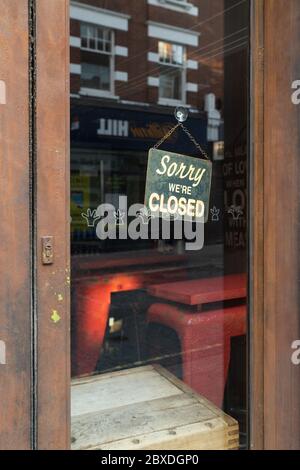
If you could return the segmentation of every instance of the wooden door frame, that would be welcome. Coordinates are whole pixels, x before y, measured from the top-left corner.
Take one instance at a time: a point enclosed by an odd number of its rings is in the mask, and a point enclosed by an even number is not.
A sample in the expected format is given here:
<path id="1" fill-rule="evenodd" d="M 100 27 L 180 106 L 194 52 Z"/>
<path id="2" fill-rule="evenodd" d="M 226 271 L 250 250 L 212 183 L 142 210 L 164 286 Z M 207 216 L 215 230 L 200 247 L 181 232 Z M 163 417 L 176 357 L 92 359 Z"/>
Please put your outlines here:
<path id="1" fill-rule="evenodd" d="M 36 71 L 34 88 L 35 110 L 35 244 L 36 251 L 35 262 L 35 293 L 36 315 L 34 324 L 35 332 L 35 377 L 34 388 L 36 395 L 34 413 L 35 447 L 39 449 L 68 449 L 70 445 L 70 248 L 70 216 L 69 183 L 70 179 L 69 144 L 70 139 L 69 124 L 70 105 L 69 98 L 69 0 L 34 0 L 33 5 L 33 14 L 35 45 L 34 67 Z M 53 236 L 54 254 L 53 264 L 46 265 L 42 263 L 42 237 Z"/>
<path id="2" fill-rule="evenodd" d="M 280 251 L 278 217 L 284 217 L 285 206 L 282 202 L 288 195 L 277 190 L 277 197 L 270 195 L 270 187 L 275 188 L 280 182 L 279 176 L 272 173 L 273 160 L 276 153 L 270 132 L 274 125 L 274 84 L 285 67 L 292 65 L 283 60 L 272 59 L 272 49 L 278 38 L 278 27 L 285 24 L 288 14 L 283 8 L 283 0 L 252 0 L 251 8 L 250 153 L 250 231 L 250 264 L 249 289 L 250 311 L 250 379 L 249 384 L 251 449 L 295 447 L 300 440 L 300 420 L 295 412 L 295 400 L 285 402 L 279 414 L 277 409 L 281 405 L 282 389 L 281 378 L 292 379 L 288 386 L 298 388 L 299 381 L 292 367 L 285 362 L 270 366 L 275 350 L 279 354 L 283 347 L 281 340 L 287 338 L 287 314 L 294 327 L 298 325 L 296 318 L 298 306 L 294 295 L 284 303 L 280 288 L 283 282 L 293 284 L 295 271 L 281 271 L 280 261 L 274 269 L 274 259 Z M 53 268 L 54 274 L 51 278 L 49 266 L 37 266 L 38 299 L 38 343 L 37 381 L 38 403 L 37 410 L 38 448 L 67 448 L 69 444 L 69 393 L 70 389 L 69 368 L 69 296 L 68 292 L 69 264 L 69 139 L 68 128 L 69 107 L 68 84 L 69 76 L 68 27 L 68 0 L 40 0 L 37 4 L 37 137 L 37 245 L 41 236 L 53 234 L 57 245 L 55 252 L 57 259 Z M 285 92 L 280 99 L 281 110 L 285 108 L 288 120 L 291 113 Z M 281 134 L 283 148 L 289 145 L 292 122 L 290 128 Z M 59 292 L 62 285 L 66 288 L 64 302 L 58 305 L 55 293 Z M 61 321 L 54 325 L 50 320 L 53 309 L 59 311 Z M 281 212 L 277 217 L 273 216 L 272 210 L 278 202 L 279 194 L 281 194 Z M 53 363 L 60 366 L 49 373 L 49 357 L 53 357 Z M 56 186 L 56 198 L 51 200 L 51 180 Z M 292 438 L 286 436 L 287 423 L 282 421 L 288 416 L 288 428 L 293 434 Z M 285 31 L 285 35 L 293 39 L 296 30 Z M 53 398 L 49 400 L 49 391 L 54 384 Z M 295 254 L 288 250 L 292 266 Z M 62 157 L 49 160 L 53 152 Z M 287 306 L 278 312 L 276 305 Z M 50 36 L 54 29 L 61 34 Z M 57 49 L 65 52 L 57 56 Z M 292 133 L 296 141 L 298 134 Z M 65 210 L 57 210 L 64 205 Z M 282 169 L 278 163 L 278 172 Z M 290 0 L 290 7 L 295 0 Z M 49 94 L 49 87 L 54 92 Z M 274 378 L 277 386 L 273 386 Z"/>
<path id="3" fill-rule="evenodd" d="M 250 105 L 251 110 L 250 155 L 250 214 L 250 284 L 249 288 L 250 322 L 250 379 L 249 384 L 251 449 L 300 449 L 300 377 L 299 368 L 291 363 L 292 341 L 300 338 L 299 291 L 299 232 L 298 228 L 300 211 L 299 184 L 299 136 L 300 108 L 291 103 L 291 83 L 300 76 L 300 40 L 300 4 L 295 0 L 252 0 L 251 11 L 251 72 Z"/>
<path id="4" fill-rule="evenodd" d="M 1 201 L 0 287 L 0 336 L 1 346 L 0 369 L 0 449 L 64 449 L 70 446 L 70 346 L 69 289 L 70 285 L 69 246 L 69 16 L 69 0 L 4 0 L 0 17 L 0 36 L 1 50 L 0 73 L 0 131 L 1 147 L 0 179 L 2 188 Z M 50 235 L 54 240 L 54 264 L 42 265 L 41 238 Z"/>
<path id="5" fill-rule="evenodd" d="M 6 146 L 0 177 L 8 184 L 2 199 L 2 225 L 10 230 L 3 230 L 0 257 L 2 265 L 12 268 L 2 274 L 7 281 L 0 288 L 0 326 L 6 334 L 8 364 L 1 369 L 7 384 L 2 392 L 7 396 L 6 407 L 9 413 L 1 412 L 3 435 L 0 428 L 0 448 L 68 449 L 70 445 L 70 309 L 69 150 L 69 0 L 9 0 L 10 8 L 18 11 L 17 16 L 8 9 L 7 14 L 14 19 L 14 32 L 6 49 L 7 53 L 2 63 L 0 80 L 5 80 L 7 89 L 7 103 L 0 106 L 5 118 L 1 137 Z M 297 259 L 298 235 L 295 221 L 299 221 L 298 172 L 299 108 L 290 103 L 291 81 L 300 77 L 300 68 L 297 63 L 299 52 L 300 10 L 296 0 L 251 0 L 250 152 L 249 280 L 250 372 L 249 388 L 251 449 L 300 448 L 300 373 L 290 360 L 290 342 L 300 336 L 299 304 L 297 285 L 299 263 Z M 41 238 L 52 235 L 54 242 L 54 263 L 49 265 L 42 264 Z M 282 184 L 287 181 L 289 190 L 282 191 Z M 285 54 L 286 50 L 293 46 L 293 54 Z M 10 23 L 11 19 L 3 15 L 1 19 Z M 23 201 L 21 213 L 16 204 Z M 21 226 L 22 239 L 16 238 Z M 12 339 L 16 328 L 20 334 Z M 13 425 L 17 420 L 19 424 L 17 430 Z M 273 50 L 281 52 L 274 57 Z M 13 210 L 3 210 L 13 205 Z M 295 14 L 299 22 L 295 26 Z"/>
<path id="6" fill-rule="evenodd" d="M 300 367 L 291 363 L 292 342 L 300 338 L 299 291 L 299 217 L 300 213 L 299 182 L 299 136 L 300 108 L 291 102 L 292 82 L 300 76 L 300 2 L 296 0 L 265 0 L 264 29 L 264 153 L 263 157 L 264 167 L 264 336 L 264 448 L 269 449 L 300 449 Z"/>
<path id="7" fill-rule="evenodd" d="M 0 450 L 30 449 L 32 440 L 31 413 L 32 404 L 31 397 L 31 316 L 32 311 L 31 292 L 31 256 L 32 240 L 31 233 L 32 227 L 30 215 L 31 195 L 30 189 L 31 179 L 31 162 L 29 122 L 30 118 L 28 28 L 28 1 L 6 0 L 1 4 L 0 27 L 1 59 L 0 64 L 0 163 L 1 201 L 0 286 L 0 335 L 1 347 L 0 370 Z"/>

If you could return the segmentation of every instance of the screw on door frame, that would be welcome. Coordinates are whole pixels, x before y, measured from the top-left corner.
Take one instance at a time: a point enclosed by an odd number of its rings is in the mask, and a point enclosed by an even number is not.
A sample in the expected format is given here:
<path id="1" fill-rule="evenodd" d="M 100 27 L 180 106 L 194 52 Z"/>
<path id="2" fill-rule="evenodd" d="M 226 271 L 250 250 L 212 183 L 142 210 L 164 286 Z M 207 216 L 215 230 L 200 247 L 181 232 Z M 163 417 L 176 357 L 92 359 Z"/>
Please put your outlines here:
<path id="1" fill-rule="evenodd" d="M 0 365 L 6 365 L 6 343 L 2 340 L 0 340 Z"/>

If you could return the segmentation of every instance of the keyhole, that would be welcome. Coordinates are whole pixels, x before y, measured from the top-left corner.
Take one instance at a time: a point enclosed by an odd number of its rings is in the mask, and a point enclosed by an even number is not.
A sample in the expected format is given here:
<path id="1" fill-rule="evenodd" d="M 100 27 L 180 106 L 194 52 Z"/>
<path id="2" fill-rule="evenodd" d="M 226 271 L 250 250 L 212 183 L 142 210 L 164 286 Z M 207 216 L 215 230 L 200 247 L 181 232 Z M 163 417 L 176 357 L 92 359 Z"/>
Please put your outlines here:
<path id="1" fill-rule="evenodd" d="M 45 250 L 45 254 L 47 258 L 51 257 L 51 247 L 50 245 L 46 245 Z"/>

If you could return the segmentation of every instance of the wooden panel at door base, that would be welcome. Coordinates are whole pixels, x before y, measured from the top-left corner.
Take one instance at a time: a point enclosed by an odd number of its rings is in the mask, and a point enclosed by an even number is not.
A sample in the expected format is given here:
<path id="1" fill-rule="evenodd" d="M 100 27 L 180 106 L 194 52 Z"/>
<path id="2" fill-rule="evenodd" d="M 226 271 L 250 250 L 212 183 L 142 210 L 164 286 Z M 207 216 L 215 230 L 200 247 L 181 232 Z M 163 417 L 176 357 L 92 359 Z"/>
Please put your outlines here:
<path id="1" fill-rule="evenodd" d="M 237 449 L 239 444 L 239 431 L 237 421 L 227 415 L 221 410 L 191 389 L 164 368 L 159 366 L 145 366 L 112 373 L 108 373 L 97 377 L 85 378 L 74 381 L 72 387 L 72 449 L 131 450 L 222 450 Z"/>

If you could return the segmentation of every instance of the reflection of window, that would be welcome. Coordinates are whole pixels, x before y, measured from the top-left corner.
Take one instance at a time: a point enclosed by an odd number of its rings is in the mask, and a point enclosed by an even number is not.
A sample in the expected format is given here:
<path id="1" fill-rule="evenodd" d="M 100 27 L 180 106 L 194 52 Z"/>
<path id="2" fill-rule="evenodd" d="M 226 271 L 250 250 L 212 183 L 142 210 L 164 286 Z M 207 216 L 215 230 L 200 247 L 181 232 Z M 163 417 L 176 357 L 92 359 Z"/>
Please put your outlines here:
<path id="1" fill-rule="evenodd" d="M 184 65 L 185 56 L 185 52 L 184 47 L 180 45 L 172 44 L 160 41 L 159 44 L 159 58 L 160 62 L 167 64 L 180 65 L 180 66 Z"/>
<path id="2" fill-rule="evenodd" d="M 88 54 L 82 54 L 81 83 L 81 87 L 92 88 L 100 90 L 110 91 L 111 82 L 110 58 L 107 56 L 98 55 L 100 56 L 96 58 Z"/>
<path id="3" fill-rule="evenodd" d="M 172 4 L 176 6 L 181 6 L 185 8 L 189 5 L 187 1 L 188 0 L 159 0 L 160 3 Z"/>
<path id="4" fill-rule="evenodd" d="M 107 92 L 112 92 L 112 31 L 94 25 L 82 24 L 81 27 L 81 87 L 90 88 Z"/>
<path id="5" fill-rule="evenodd" d="M 81 24 L 81 45 L 82 49 L 86 49 L 98 52 L 103 52 L 110 53 L 112 48 L 112 33 L 110 30 L 96 26 L 85 24 Z"/>
<path id="6" fill-rule="evenodd" d="M 161 63 L 159 81 L 159 98 L 169 100 L 184 101 L 184 88 L 185 56 L 185 49 L 183 46 L 159 41 L 159 62 Z"/>
<path id="7" fill-rule="evenodd" d="M 162 66 L 160 69 L 159 93 L 159 98 L 171 99 L 180 101 L 182 97 L 182 71 L 177 69 L 170 71 L 169 67 Z"/>

